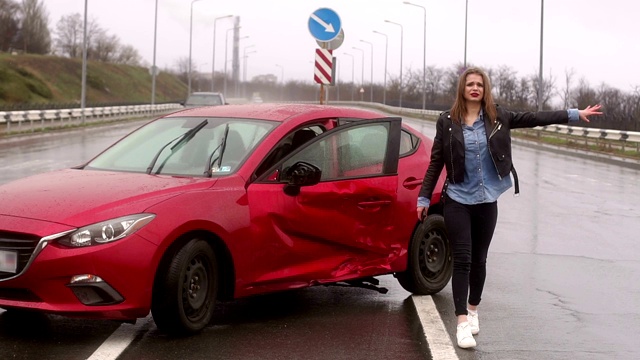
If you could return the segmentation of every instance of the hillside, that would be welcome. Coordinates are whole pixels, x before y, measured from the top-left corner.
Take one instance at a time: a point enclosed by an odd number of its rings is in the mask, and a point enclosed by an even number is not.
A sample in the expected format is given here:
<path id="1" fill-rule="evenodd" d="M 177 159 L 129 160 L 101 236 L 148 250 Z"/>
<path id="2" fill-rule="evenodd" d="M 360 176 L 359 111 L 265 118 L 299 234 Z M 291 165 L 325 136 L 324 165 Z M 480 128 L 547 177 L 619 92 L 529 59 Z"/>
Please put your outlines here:
<path id="1" fill-rule="evenodd" d="M 37 55 L 12 55 L 0 52 L 0 108 L 17 104 L 70 103 L 80 104 L 81 96 L 82 61 L 78 59 Z M 152 78 L 147 68 L 90 61 L 87 66 L 86 104 L 123 103 L 147 103 L 151 102 Z M 187 92 L 187 86 L 176 77 L 168 73 L 160 72 L 156 78 L 156 103 L 183 100 Z"/>

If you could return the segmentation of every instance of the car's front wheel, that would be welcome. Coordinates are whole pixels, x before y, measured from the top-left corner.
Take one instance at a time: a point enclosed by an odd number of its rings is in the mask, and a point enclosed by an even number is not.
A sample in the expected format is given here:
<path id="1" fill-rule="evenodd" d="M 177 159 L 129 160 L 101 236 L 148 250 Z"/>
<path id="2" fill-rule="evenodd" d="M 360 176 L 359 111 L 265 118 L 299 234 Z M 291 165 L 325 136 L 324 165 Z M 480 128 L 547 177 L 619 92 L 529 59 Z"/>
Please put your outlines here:
<path id="1" fill-rule="evenodd" d="M 451 250 L 447 236 L 443 217 L 437 214 L 433 214 L 428 216 L 426 220 L 421 223 L 414 234 L 409 247 L 408 262 L 407 270 L 395 275 L 402 287 L 409 292 L 419 295 L 431 295 L 439 292 L 446 286 L 452 275 L 452 259 Z"/>
<path id="2" fill-rule="evenodd" d="M 210 245 L 202 239 L 193 239 L 187 243 L 175 253 L 164 269 L 159 269 L 157 278 L 154 287 L 151 311 L 157 327 L 164 332 L 175 334 L 186 334 L 198 332 L 208 325 L 212 317 L 216 300 L 218 283 L 217 264 L 215 255 Z"/>

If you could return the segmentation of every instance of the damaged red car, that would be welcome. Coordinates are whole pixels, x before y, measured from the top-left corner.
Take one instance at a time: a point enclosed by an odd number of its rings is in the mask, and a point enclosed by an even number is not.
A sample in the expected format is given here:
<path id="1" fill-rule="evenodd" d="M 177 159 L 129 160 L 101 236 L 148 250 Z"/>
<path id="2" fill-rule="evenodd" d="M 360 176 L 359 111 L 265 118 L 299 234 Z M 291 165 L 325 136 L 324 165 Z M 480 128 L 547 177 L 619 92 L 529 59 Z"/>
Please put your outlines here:
<path id="1" fill-rule="evenodd" d="M 32 176 L 0 186 L 0 307 L 8 311 L 31 310 L 76 317 L 130 321 L 152 314 L 157 327 L 168 333 L 194 333 L 211 323 L 216 301 L 226 301 L 253 295 L 325 284 L 376 285 L 376 276 L 394 274 L 404 289 L 416 294 L 432 294 L 441 290 L 451 278 L 451 257 L 439 203 L 440 193 L 434 194 L 428 218 L 419 223 L 415 213 L 417 195 L 430 158 L 431 140 L 404 124 L 399 117 L 386 117 L 376 111 L 320 105 L 284 104 L 254 104 L 187 109 L 154 120 L 135 130 L 86 163 L 76 167 Z"/>

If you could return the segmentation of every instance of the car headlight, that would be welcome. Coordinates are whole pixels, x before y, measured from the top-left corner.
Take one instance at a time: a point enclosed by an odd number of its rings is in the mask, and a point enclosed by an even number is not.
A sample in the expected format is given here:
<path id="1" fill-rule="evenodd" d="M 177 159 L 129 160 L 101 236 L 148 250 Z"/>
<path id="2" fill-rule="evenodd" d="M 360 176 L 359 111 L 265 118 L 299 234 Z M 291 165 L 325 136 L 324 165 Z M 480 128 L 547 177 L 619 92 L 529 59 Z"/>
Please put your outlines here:
<path id="1" fill-rule="evenodd" d="M 64 237 L 57 239 L 57 242 L 63 245 L 71 247 L 83 247 L 107 243 L 119 240 L 127 236 L 132 234 L 147 224 L 155 218 L 155 214 L 135 214 L 105 221 L 83 227 L 65 235 Z"/>

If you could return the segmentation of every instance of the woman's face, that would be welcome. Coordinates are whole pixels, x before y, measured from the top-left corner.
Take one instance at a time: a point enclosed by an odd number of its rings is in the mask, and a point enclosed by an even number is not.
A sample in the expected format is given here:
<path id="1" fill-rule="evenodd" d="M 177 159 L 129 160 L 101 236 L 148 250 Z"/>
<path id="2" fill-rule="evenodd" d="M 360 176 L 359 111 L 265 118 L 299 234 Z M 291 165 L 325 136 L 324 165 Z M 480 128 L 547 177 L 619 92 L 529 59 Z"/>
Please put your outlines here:
<path id="1" fill-rule="evenodd" d="M 466 77 L 465 87 L 464 94 L 464 99 L 469 102 L 481 102 L 483 98 L 484 94 L 484 85 L 482 76 L 478 74 L 468 74 Z"/>

